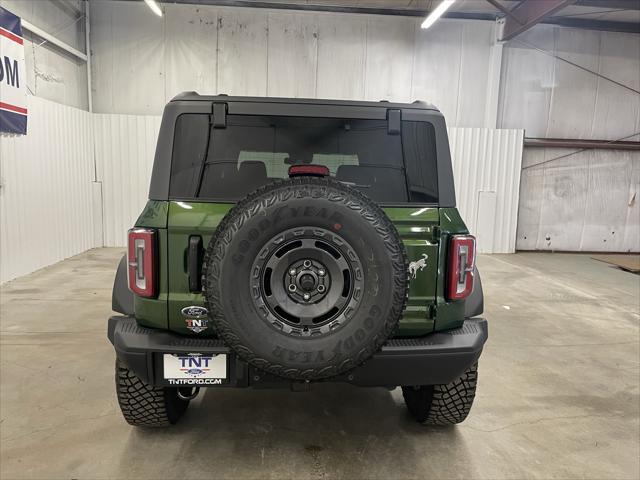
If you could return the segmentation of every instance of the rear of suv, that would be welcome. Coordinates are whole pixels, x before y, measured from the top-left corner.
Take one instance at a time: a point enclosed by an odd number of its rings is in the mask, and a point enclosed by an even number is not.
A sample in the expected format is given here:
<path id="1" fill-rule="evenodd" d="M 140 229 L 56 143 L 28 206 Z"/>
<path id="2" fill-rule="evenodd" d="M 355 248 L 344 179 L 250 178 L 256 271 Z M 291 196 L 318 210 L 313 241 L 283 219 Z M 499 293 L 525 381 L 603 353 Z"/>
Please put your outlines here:
<path id="1" fill-rule="evenodd" d="M 116 351 L 116 388 L 122 413 L 130 425 L 161 426 L 176 423 L 201 388 L 252 387 L 306 389 L 314 382 L 345 382 L 360 386 L 401 388 L 409 410 L 420 423 L 453 425 L 466 419 L 475 395 L 478 360 L 487 337 L 480 280 L 475 264 L 475 244 L 457 210 L 445 120 L 435 107 L 424 104 L 207 96 L 189 92 L 177 96 L 166 106 L 161 125 L 147 204 L 128 236 L 128 251 L 118 267 L 113 292 L 113 309 L 120 314 L 109 319 L 108 336 Z"/>

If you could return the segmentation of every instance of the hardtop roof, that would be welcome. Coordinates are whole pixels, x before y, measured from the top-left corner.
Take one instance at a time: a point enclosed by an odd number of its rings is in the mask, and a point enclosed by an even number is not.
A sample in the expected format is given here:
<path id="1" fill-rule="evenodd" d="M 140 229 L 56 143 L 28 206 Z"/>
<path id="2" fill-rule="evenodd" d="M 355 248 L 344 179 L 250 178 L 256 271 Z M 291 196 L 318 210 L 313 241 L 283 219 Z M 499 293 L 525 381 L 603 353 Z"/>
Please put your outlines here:
<path id="1" fill-rule="evenodd" d="M 405 109 L 428 110 L 440 113 L 439 109 L 435 106 L 426 102 L 419 100 L 409 103 L 402 103 L 390 102 L 386 100 L 376 101 L 350 100 L 317 99 L 305 98 L 263 97 L 235 96 L 229 96 L 225 94 L 211 95 L 201 95 L 194 91 L 189 91 L 180 93 L 171 99 L 171 102 L 178 101 L 213 101 L 236 102 L 267 103 L 295 104 L 348 106 L 361 107 L 377 107 Z"/>

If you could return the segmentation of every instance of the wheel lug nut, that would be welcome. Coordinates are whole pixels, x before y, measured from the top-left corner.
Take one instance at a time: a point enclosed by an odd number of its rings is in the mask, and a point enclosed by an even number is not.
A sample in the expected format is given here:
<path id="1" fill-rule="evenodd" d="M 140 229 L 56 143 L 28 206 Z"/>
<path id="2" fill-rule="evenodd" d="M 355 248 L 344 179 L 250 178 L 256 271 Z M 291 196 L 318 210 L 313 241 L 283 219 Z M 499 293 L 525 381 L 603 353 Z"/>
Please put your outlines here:
<path id="1" fill-rule="evenodd" d="M 324 292 L 325 288 L 324 285 L 318 285 L 317 290 L 317 291 L 321 293 Z"/>
<path id="2" fill-rule="evenodd" d="M 318 271 L 318 275 L 323 276 L 325 275 L 325 270 L 321 269 L 319 270 Z"/>
<path id="3" fill-rule="evenodd" d="M 306 301 L 307 300 L 310 298 L 310 295 L 306 293 L 303 295 L 303 297 Z"/>
<path id="4" fill-rule="evenodd" d="M 290 284 L 288 287 L 289 291 L 291 292 L 295 292 L 296 290 L 296 285 L 294 284 Z"/>
<path id="5" fill-rule="evenodd" d="M 309 268 L 311 266 L 312 262 L 309 260 L 305 260 L 303 263 L 303 264 L 305 268 Z"/>
<path id="6" fill-rule="evenodd" d="M 292 276 L 295 276 L 296 274 L 296 270 L 297 269 L 293 268 L 289 270 L 289 274 Z"/>

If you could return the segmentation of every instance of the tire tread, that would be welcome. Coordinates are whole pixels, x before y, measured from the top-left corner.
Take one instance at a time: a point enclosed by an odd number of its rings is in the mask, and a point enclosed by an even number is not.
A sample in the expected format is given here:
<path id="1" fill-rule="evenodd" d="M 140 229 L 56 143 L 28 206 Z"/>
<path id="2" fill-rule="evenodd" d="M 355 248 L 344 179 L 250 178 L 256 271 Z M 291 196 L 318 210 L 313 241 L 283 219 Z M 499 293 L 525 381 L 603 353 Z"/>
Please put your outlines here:
<path id="1" fill-rule="evenodd" d="M 168 394 L 167 387 L 150 386 L 144 382 L 121 361 L 116 360 L 116 387 L 119 406 L 126 421 L 132 426 L 157 427 L 165 427 L 175 423 L 186 409 L 186 405 L 178 405 L 177 410 L 170 405 L 170 401 L 188 403 L 177 399 Z"/>
<path id="2" fill-rule="evenodd" d="M 403 397 L 411 414 L 421 423 L 428 425 L 451 425 L 463 422 L 467 417 L 472 407 L 476 391 L 478 375 L 478 364 L 474 363 L 461 377 L 448 384 L 440 385 L 422 386 L 418 391 L 411 387 L 402 387 Z"/>

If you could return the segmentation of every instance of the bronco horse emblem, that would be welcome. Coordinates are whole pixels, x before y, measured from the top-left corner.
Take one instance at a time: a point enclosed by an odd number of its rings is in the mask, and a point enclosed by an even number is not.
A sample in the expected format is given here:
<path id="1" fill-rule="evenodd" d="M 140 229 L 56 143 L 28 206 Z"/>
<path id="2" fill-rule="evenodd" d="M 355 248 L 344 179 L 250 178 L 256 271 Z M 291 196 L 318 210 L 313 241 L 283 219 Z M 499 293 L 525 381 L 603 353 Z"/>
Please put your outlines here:
<path id="1" fill-rule="evenodd" d="M 428 255 L 423 253 L 421 260 L 414 261 L 409 264 L 409 272 L 411 279 L 415 279 L 418 272 L 424 269 L 427 265 Z"/>

